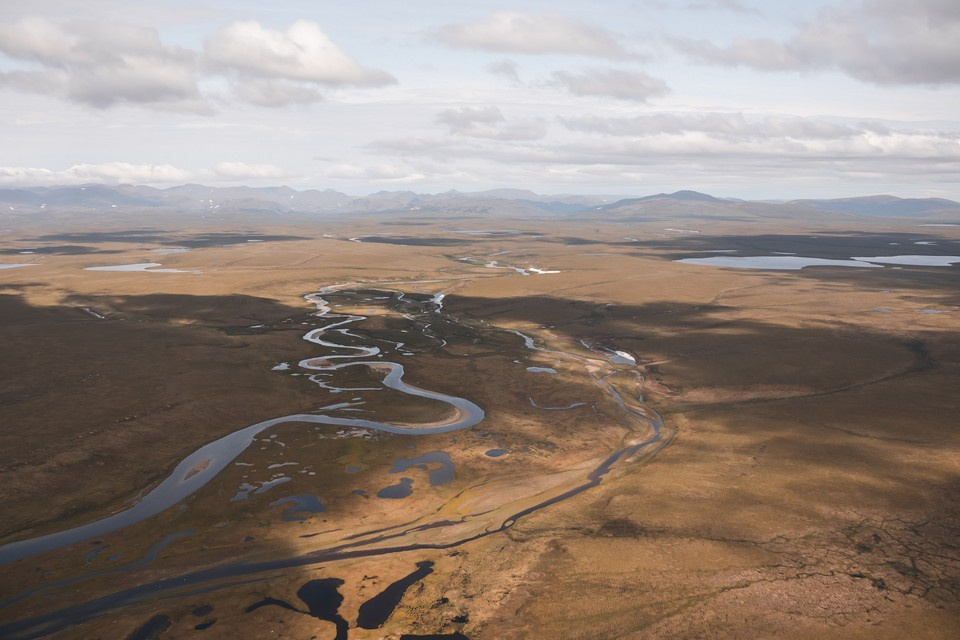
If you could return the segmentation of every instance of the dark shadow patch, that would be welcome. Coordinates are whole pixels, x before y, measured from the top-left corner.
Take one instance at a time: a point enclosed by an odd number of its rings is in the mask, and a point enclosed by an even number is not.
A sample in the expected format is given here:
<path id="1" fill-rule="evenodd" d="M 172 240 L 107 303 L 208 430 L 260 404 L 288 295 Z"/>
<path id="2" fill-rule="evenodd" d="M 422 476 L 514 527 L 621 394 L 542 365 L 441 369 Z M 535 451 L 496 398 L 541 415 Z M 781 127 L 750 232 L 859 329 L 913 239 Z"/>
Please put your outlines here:
<path id="1" fill-rule="evenodd" d="M 791 327 L 725 315 L 731 309 L 720 305 L 693 305 L 676 303 L 612 306 L 543 297 L 531 297 L 492 301 L 485 298 L 466 298 L 450 295 L 447 303 L 459 312 L 468 313 L 477 318 L 496 317 L 498 322 L 512 318 L 555 325 L 558 333 L 599 340 L 601 336 L 621 336 L 634 342 L 643 340 L 648 349 L 637 348 L 638 353 L 669 353 L 683 356 L 669 366 L 689 378 L 706 363 L 720 360 L 716 376 L 709 375 L 700 382 L 730 381 L 731 377 L 753 381 L 755 364 L 739 369 L 728 364 L 738 363 L 741 355 L 759 344 L 774 352 L 771 361 L 790 361 L 780 355 L 805 355 L 819 371 L 838 366 L 842 353 L 836 348 L 839 338 L 869 345 L 868 356 L 874 359 L 873 348 L 893 344 L 903 349 L 903 338 L 861 328 L 849 328 L 842 325 Z M 848 469 L 848 460 L 863 461 L 863 448 L 832 446 L 836 458 L 810 456 L 826 469 Z M 196 584 L 263 569 L 258 566 L 237 567 L 221 573 L 198 573 L 188 577 Z M 164 583 L 139 586 L 146 598 L 154 598 L 166 584 L 174 584 L 174 578 Z M 788 380 L 796 379 L 799 373 L 761 368 L 761 382 L 772 376 L 787 376 Z M 327 558 L 317 555 L 304 560 L 284 558 L 285 566 L 290 567 L 320 562 Z M 956 340 L 956 333 L 936 334 L 931 330 L 923 336 L 925 340 Z M 909 371 L 925 370 L 929 366 L 922 352 L 916 353 L 917 361 Z M 844 383 L 841 392 L 860 382 L 862 373 L 855 372 Z M 875 465 L 896 469 L 892 462 L 876 456 Z M 118 600 L 120 606 L 134 601 L 140 595 L 131 591 L 126 600 Z M 70 611 L 70 620 L 74 623 L 87 613 Z M 296 611 L 300 611 L 281 601 L 267 602 Z M 815 389 L 825 394 L 836 390 L 824 385 Z M 818 370 L 806 372 L 817 385 Z M 176 585 L 188 584 L 184 578 L 176 578 Z M 732 326 L 736 331 L 713 331 Z M 796 436 L 805 438 L 804 430 L 798 429 Z M 512 522 L 530 511 L 514 516 Z M 793 434 L 777 434 L 782 438 Z"/>
<path id="2" fill-rule="evenodd" d="M 36 237 L 35 240 L 39 241 L 91 243 L 134 243 L 138 242 L 149 243 L 160 243 L 169 239 L 169 231 L 147 228 L 141 229 L 95 232 L 68 232 L 44 235 Z"/>
<path id="3" fill-rule="evenodd" d="M 597 534 L 602 537 L 627 538 L 635 538 L 641 536 L 644 532 L 643 528 L 631 520 L 624 518 L 619 518 L 606 521 L 601 526 Z"/>
<path id="4" fill-rule="evenodd" d="M 566 246 L 584 246 L 599 245 L 613 247 L 621 247 L 638 246 L 638 242 L 630 240 L 615 241 L 599 239 L 595 239 L 572 236 L 551 236 L 539 234 L 531 239 L 539 242 L 555 244 L 562 244 Z"/>
<path id="5" fill-rule="evenodd" d="M 311 239 L 303 236 L 248 233 L 240 232 L 214 232 L 202 234 L 179 236 L 171 232 L 149 229 L 137 230 L 94 232 L 71 232 L 39 236 L 34 239 L 40 242 L 49 241 L 88 243 L 146 243 L 193 248 L 224 246 L 243 244 L 253 242 L 273 242 Z"/>
<path id="6" fill-rule="evenodd" d="M 164 615 L 156 615 L 147 621 L 145 624 L 128 636 L 127 640 L 154 640 L 158 638 L 171 627 L 172 623 L 170 618 Z"/>
<path id="7" fill-rule="evenodd" d="M 610 245 L 616 245 L 621 243 L 608 242 L 576 237 L 562 237 L 560 238 L 552 238 L 546 241 L 553 242 L 559 242 L 567 246 L 581 246 L 601 244 Z"/>
<path id="8" fill-rule="evenodd" d="M 848 259 L 855 256 L 930 255 L 955 255 L 959 244 L 952 240 L 923 233 L 890 232 L 886 233 L 869 233 L 854 231 L 824 231 L 805 234 L 772 234 L 723 236 L 709 235 L 689 235 L 629 243 L 635 246 L 670 252 L 665 257 L 672 259 L 703 257 L 706 252 L 737 252 L 733 255 L 749 257 L 762 256 L 778 253 L 793 253 L 799 256 L 829 259 Z M 918 242 L 928 242 L 936 244 L 915 244 Z"/>
<path id="9" fill-rule="evenodd" d="M 267 298 L 245 295 L 209 296 L 178 294 L 146 294 L 134 296 L 92 296 L 70 295 L 64 299 L 65 303 L 80 306 L 90 306 L 94 308 L 109 308 L 120 314 L 160 320 L 186 320 L 217 325 L 224 329 L 229 335 L 235 327 L 237 333 L 246 333 L 242 329 L 248 329 L 247 333 L 262 333 L 250 329 L 251 324 L 268 324 L 292 317 L 307 317 L 307 309 L 296 309 Z M 244 325 L 237 327 L 238 321 L 247 321 Z"/>
<path id="10" fill-rule="evenodd" d="M 184 239 L 174 239 L 164 243 L 191 248 L 198 248 L 222 246 L 260 242 L 279 242 L 311 239 L 303 236 L 283 235 L 246 234 L 224 233 L 212 233 Z"/>
<path id="11" fill-rule="evenodd" d="M 0 249 L 0 255 L 77 255 L 100 254 L 112 254 L 123 253 L 118 250 L 106 250 L 93 247 L 77 245 L 59 245 L 57 246 L 49 246 L 9 249 Z"/>

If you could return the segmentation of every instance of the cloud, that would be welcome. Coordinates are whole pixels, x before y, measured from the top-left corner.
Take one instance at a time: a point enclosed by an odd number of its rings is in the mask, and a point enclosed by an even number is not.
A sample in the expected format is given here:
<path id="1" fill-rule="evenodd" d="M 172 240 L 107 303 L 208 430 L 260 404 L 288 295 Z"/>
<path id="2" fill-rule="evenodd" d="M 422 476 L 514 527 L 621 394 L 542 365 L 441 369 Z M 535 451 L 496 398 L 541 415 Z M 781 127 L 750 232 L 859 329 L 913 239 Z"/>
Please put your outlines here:
<path id="1" fill-rule="evenodd" d="M 258 106 L 274 108 L 300 104 L 305 105 L 312 104 L 323 100 L 323 96 L 318 88 L 314 86 L 282 80 L 262 78 L 248 78 L 241 81 L 235 82 L 232 88 L 234 96 L 241 101 Z"/>
<path id="2" fill-rule="evenodd" d="M 446 25 L 435 30 L 429 35 L 431 39 L 452 47 L 497 52 L 532 54 L 569 54 L 619 59 L 632 56 L 623 47 L 615 33 L 601 27 L 556 14 L 534 14 L 503 10 L 498 11 L 483 19 L 471 23 Z"/>
<path id="3" fill-rule="evenodd" d="M 120 162 L 93 164 L 77 164 L 61 170 L 31 167 L 0 167 L 0 185 L 70 185 L 95 183 L 114 184 L 180 184 L 197 181 L 229 182 L 268 181 L 289 177 L 283 170 L 271 164 L 251 164 L 234 161 L 216 163 L 212 168 L 196 172 L 188 171 L 169 164 L 135 164 Z"/>
<path id="4" fill-rule="evenodd" d="M 378 155 L 399 157 L 405 161 L 429 159 L 441 163 L 450 171 L 480 170 L 484 166 L 493 174 L 496 167 L 511 166 L 510 175 L 569 175 L 572 182 L 603 174 L 624 179 L 647 172 L 663 175 L 683 175 L 685 180 L 707 176 L 722 183 L 725 176 L 772 181 L 780 185 L 801 175 L 822 181 L 871 180 L 882 186 L 889 183 L 891 176 L 912 176 L 924 182 L 955 182 L 960 168 L 960 131 L 902 122 L 839 122 L 774 115 L 749 116 L 733 113 L 659 113 L 630 118 L 605 118 L 593 115 L 560 119 L 570 134 L 557 135 L 536 144 L 503 144 L 465 136 L 396 138 L 376 141 L 367 148 Z"/>
<path id="5" fill-rule="evenodd" d="M 658 113 L 629 117 L 604 117 L 592 115 L 559 118 L 560 122 L 571 131 L 626 137 L 644 137 L 669 134 L 700 133 L 735 140 L 767 140 L 777 138 L 824 140 L 850 138 L 871 130 L 865 125 L 860 129 L 847 125 L 827 121 L 785 116 L 746 117 L 741 113 L 712 112 L 708 113 Z"/>
<path id="6" fill-rule="evenodd" d="M 276 166 L 268 164 L 249 164 L 241 162 L 221 162 L 213 167 L 212 173 L 221 179 L 241 181 L 248 180 L 254 180 L 273 179 L 286 177 L 286 174 Z"/>
<path id="7" fill-rule="evenodd" d="M 321 88 L 343 86 L 376 87 L 397 81 L 386 72 L 364 67 L 332 42 L 316 23 L 300 20 L 283 31 L 265 28 L 255 21 L 236 22 L 206 39 L 204 51 L 164 45 L 155 29 L 109 23 L 75 22 L 60 25 L 42 17 L 27 17 L 5 24 L 0 23 L 0 51 L 19 63 L 19 67 L 0 72 L 0 87 L 51 96 L 101 109 L 129 103 L 150 108 L 209 114 L 213 111 L 200 83 L 206 78 L 228 78 L 235 98 L 253 105 L 269 107 L 314 103 L 322 99 Z"/>
<path id="8" fill-rule="evenodd" d="M 629 153 L 642 153 L 647 158 L 687 156 L 692 159 L 714 157 L 727 159 L 770 158 L 807 163 L 853 162 L 857 159 L 875 163 L 926 163 L 931 167 L 960 161 L 960 134 L 955 130 L 940 130 L 903 123 L 853 123 L 774 115 L 748 116 L 738 113 L 656 113 L 627 118 L 607 118 L 591 115 L 558 119 L 568 130 L 589 135 L 585 146 L 591 147 L 597 134 L 617 139 L 605 145 L 614 153 L 617 148 L 630 149 Z"/>
<path id="9" fill-rule="evenodd" d="M 611 97 L 630 101 L 645 102 L 651 98 L 667 94 L 670 90 L 663 81 L 642 72 L 613 69 L 591 69 L 579 74 L 563 71 L 553 72 L 553 84 L 562 87 L 570 93 L 579 96 L 598 96 Z"/>
<path id="10" fill-rule="evenodd" d="M 0 51 L 27 66 L 0 73 L 0 86 L 53 96 L 102 109 L 124 103 L 199 112 L 207 110 L 199 93 L 195 51 L 163 45 L 155 29 L 113 24 L 71 23 L 67 28 L 40 17 L 27 17 L 7 24 L 0 24 Z"/>
<path id="11" fill-rule="evenodd" d="M 394 157 L 421 167 L 424 178 L 419 184 L 434 184 L 446 189 L 454 178 L 460 183 L 493 186 L 515 185 L 533 189 L 569 193 L 577 188 L 614 193 L 635 190 L 640 183 L 646 193 L 694 187 L 723 195 L 746 197 L 781 198 L 790 193 L 853 195 L 888 192 L 892 183 L 899 190 L 928 192 L 936 185 L 944 185 L 939 194 L 951 198 L 960 172 L 960 147 L 938 136 L 909 135 L 876 144 L 854 140 L 830 142 L 820 145 L 772 144 L 762 141 L 742 144 L 722 139 L 709 139 L 701 134 L 689 133 L 675 136 L 656 136 L 640 139 L 618 139 L 593 135 L 531 144 L 507 145 L 460 137 L 382 140 L 367 147 L 380 157 Z M 441 168 L 438 174 L 429 168 L 435 165 Z"/>
<path id="12" fill-rule="evenodd" d="M 452 131 L 461 131 L 479 125 L 488 125 L 506 121 L 500 109 L 494 106 L 477 108 L 465 107 L 457 109 L 450 109 L 439 112 L 435 117 L 435 121 L 449 125 Z"/>
<path id="13" fill-rule="evenodd" d="M 304 20 L 297 21 L 284 31 L 266 28 L 251 20 L 236 22 L 205 40 L 205 62 L 218 68 L 236 72 L 243 76 L 300 81 L 323 85 L 382 86 L 397 81 L 391 75 L 383 71 L 366 68 L 332 42 L 317 23 Z"/>
<path id="14" fill-rule="evenodd" d="M 686 8 L 693 11 L 702 11 L 723 10 L 741 13 L 760 13 L 756 8 L 749 7 L 736 0 L 698 0 L 700 1 L 691 2 L 686 5 Z"/>
<path id="15" fill-rule="evenodd" d="M 699 0 L 680 5 L 673 0 L 672 3 L 665 0 L 641 0 L 641 4 L 659 10 L 678 9 L 685 9 L 691 11 L 730 11 L 740 13 L 751 13 L 760 14 L 756 8 L 750 7 L 736 0 Z"/>
<path id="16" fill-rule="evenodd" d="M 808 64 L 803 55 L 792 47 L 767 39 L 751 39 L 737 38 L 730 44 L 723 47 L 704 41 L 674 39 L 674 45 L 689 56 L 701 62 L 721 66 L 746 66 L 763 71 L 790 71 L 804 69 Z"/>
<path id="17" fill-rule="evenodd" d="M 519 73 L 519 65 L 514 61 L 506 59 L 494 62 L 487 66 L 487 70 L 491 73 L 503 76 L 515 82 L 520 82 Z"/>
<path id="18" fill-rule="evenodd" d="M 723 46 L 706 41 L 677 38 L 671 40 L 674 46 L 700 62 L 724 66 L 744 66 L 764 71 L 839 70 L 862 81 L 883 85 L 960 85 L 960 4 L 953 0 L 915 0 L 908 5 L 892 0 L 864 0 L 852 6 L 841 5 L 825 8 L 812 20 L 804 25 L 787 41 L 739 38 Z"/>
<path id="19" fill-rule="evenodd" d="M 416 182 L 424 178 L 423 174 L 410 169 L 387 163 L 380 163 L 372 165 L 361 165 L 345 163 L 331 165 L 321 171 L 318 177 L 325 179 L 368 181 L 382 181 L 398 183 Z"/>
<path id="20" fill-rule="evenodd" d="M 436 122 L 447 125 L 451 134 L 505 141 L 521 141 L 538 140 L 544 138 L 547 132 L 546 123 L 541 119 L 530 119 L 509 123 L 498 107 L 462 107 L 458 109 L 449 109 L 439 112 L 435 117 Z"/>
<path id="21" fill-rule="evenodd" d="M 205 40 L 203 61 L 207 69 L 231 76 L 234 96 L 242 101 L 264 107 L 281 107 L 296 104 L 309 104 L 323 100 L 319 88 L 342 86 L 375 87 L 395 83 L 395 78 L 386 72 L 365 67 L 332 42 L 317 23 L 301 20 L 294 23 L 284 31 L 265 28 L 256 21 L 249 20 L 234 23 Z"/>
<path id="22" fill-rule="evenodd" d="M 114 162 L 99 164 L 76 164 L 64 170 L 51 170 L 43 168 L 17 167 L 0 167 L 0 184 L 31 185 L 54 185 L 100 183 L 115 184 L 132 183 L 141 184 L 182 183 L 187 181 L 192 177 L 189 173 L 171 165 L 135 164 Z"/>

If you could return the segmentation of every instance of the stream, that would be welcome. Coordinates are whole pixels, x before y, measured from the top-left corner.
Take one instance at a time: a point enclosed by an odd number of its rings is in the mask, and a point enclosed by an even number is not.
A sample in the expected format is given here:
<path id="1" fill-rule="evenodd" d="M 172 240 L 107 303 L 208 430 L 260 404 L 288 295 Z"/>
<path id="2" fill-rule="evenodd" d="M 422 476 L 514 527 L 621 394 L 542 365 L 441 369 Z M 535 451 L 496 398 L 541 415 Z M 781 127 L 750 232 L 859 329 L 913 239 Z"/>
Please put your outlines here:
<path id="1" fill-rule="evenodd" d="M 252 576 L 341 559 L 371 557 L 420 549 L 447 549 L 499 532 L 513 525 L 518 519 L 594 487 L 621 462 L 641 455 L 647 460 L 668 444 L 674 435 L 655 411 L 622 397 L 608 380 L 618 372 L 635 370 L 635 360 L 624 352 L 583 343 L 590 355 L 551 349 L 538 345 L 535 338 L 520 331 L 484 325 L 478 331 L 508 333 L 521 338 L 525 349 L 562 358 L 583 366 L 594 384 L 619 407 L 621 424 L 627 423 L 621 444 L 584 475 L 582 482 L 539 494 L 535 501 L 478 530 L 462 530 L 472 515 L 420 521 L 352 534 L 331 545 L 307 553 L 269 560 L 240 560 L 153 581 L 24 620 L 0 624 L 0 638 L 34 638 L 53 633 L 111 611 L 139 602 L 202 593 L 253 580 Z M 334 313 L 325 295 L 351 296 L 346 284 L 323 289 L 304 298 L 317 307 L 314 316 L 330 321 L 305 333 L 304 340 L 338 353 L 304 359 L 297 364 L 302 371 L 332 375 L 353 367 L 364 367 L 383 376 L 382 386 L 401 393 L 448 405 L 448 417 L 432 422 L 413 424 L 311 413 L 299 413 L 265 420 L 230 433 L 197 449 L 178 463 L 170 474 L 127 509 L 74 528 L 0 545 L 0 564 L 7 564 L 124 529 L 182 503 L 187 498 L 205 486 L 254 443 L 258 435 L 284 423 L 301 423 L 347 427 L 413 436 L 452 432 L 477 426 L 485 419 L 484 409 L 468 399 L 421 388 L 405 382 L 403 364 L 385 359 L 381 349 L 373 345 L 351 345 L 332 341 L 336 335 L 363 338 L 345 328 L 367 319 L 367 315 Z M 458 326 L 465 326 L 443 308 L 444 292 L 415 303 L 420 316 L 440 317 Z M 98 574 L 92 573 L 33 588 L 27 592 L 0 602 L 0 610 L 44 590 L 61 587 Z M 403 460 L 396 468 L 401 471 L 414 464 L 449 463 L 449 456 L 437 451 L 419 459 Z M 451 529 L 451 539 L 430 541 L 403 541 L 424 531 Z M 378 298 L 413 304 L 403 292 L 387 291 L 393 297 Z M 573 403 L 565 407 L 541 407 L 548 410 L 572 409 L 585 403 Z M 349 405 L 345 403 L 332 405 L 328 411 Z M 400 350 L 404 343 L 397 343 L 400 355 L 414 355 Z M 430 336 L 429 324 L 423 325 L 424 334 Z M 437 335 L 433 337 L 440 345 L 447 343 Z M 339 389 L 317 382 L 326 389 Z M 490 449 L 502 455 L 505 449 Z"/>

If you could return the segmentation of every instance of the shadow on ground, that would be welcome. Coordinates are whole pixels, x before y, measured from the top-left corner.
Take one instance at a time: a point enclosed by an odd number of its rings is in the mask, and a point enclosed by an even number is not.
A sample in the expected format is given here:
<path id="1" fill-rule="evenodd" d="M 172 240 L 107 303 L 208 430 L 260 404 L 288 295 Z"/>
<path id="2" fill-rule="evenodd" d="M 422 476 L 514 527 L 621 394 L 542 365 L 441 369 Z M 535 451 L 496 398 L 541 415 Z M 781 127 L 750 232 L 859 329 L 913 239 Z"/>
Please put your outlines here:
<path id="1" fill-rule="evenodd" d="M 574 343 L 585 339 L 635 354 L 648 368 L 670 390 L 652 399 L 673 413 L 696 416 L 742 447 L 764 446 L 778 455 L 792 464 L 787 500 L 772 508 L 761 483 L 710 484 L 711 503 L 722 506 L 725 515 L 705 510 L 697 527 L 717 526 L 712 535 L 734 538 L 756 509 L 809 521 L 826 511 L 866 503 L 891 511 L 922 503 L 934 512 L 928 543 L 908 545 L 899 539 L 917 522 L 891 532 L 872 521 L 823 542 L 838 558 L 846 552 L 841 539 L 872 547 L 859 553 L 873 553 L 885 534 L 893 535 L 904 550 L 854 565 L 851 578 L 907 592 L 931 584 L 925 593 L 956 594 L 957 566 L 934 557 L 950 551 L 956 530 L 955 505 L 941 493 L 958 480 L 943 457 L 922 468 L 918 451 L 956 447 L 958 435 L 950 420 L 957 380 L 958 333 L 944 330 L 906 336 L 847 326 L 798 327 L 731 317 L 727 306 L 660 303 L 629 306 L 534 296 L 493 300 L 449 295 L 444 306 L 455 315 L 498 324 L 546 325 L 559 340 Z M 303 404 L 303 394 L 282 393 L 278 384 L 254 396 L 250 391 L 265 383 L 263 347 L 258 337 L 228 335 L 221 323 L 239 315 L 252 321 L 271 322 L 309 312 L 248 295 L 219 297 L 152 295 L 68 300 L 150 323 L 98 320 L 71 308 L 33 308 L 17 296 L 0 297 L 6 353 L 12 353 L 3 380 L 17 379 L 19 367 L 30 361 L 31 376 L 58 370 L 66 372 L 45 388 L 27 384 L 2 387 L 0 408 L 8 424 L 30 424 L 57 419 L 42 410 L 81 414 L 96 410 L 98 400 L 129 392 L 134 406 L 154 396 L 158 405 L 172 400 L 189 404 L 188 416 L 201 405 L 234 403 L 233 411 L 219 410 L 240 427 L 255 421 L 254 414 L 270 417 L 293 412 Z M 319 620 L 329 637 L 346 637 L 349 624 L 340 611 L 342 580 L 334 563 L 321 577 L 291 561 L 289 572 L 278 578 L 276 563 L 263 575 L 262 597 L 245 603 L 248 611 Z M 130 638 L 160 638 L 177 619 L 200 631 L 215 626 L 219 615 L 206 599 L 233 576 L 213 573 L 206 586 L 175 604 L 158 603 Z M 711 474 L 718 454 L 704 437 L 681 435 L 663 466 L 674 464 L 678 479 L 694 467 Z M 411 563 L 388 586 L 365 601 L 386 604 L 368 620 L 387 620 L 410 587 L 428 578 L 432 565 Z M 608 520 L 596 526 L 605 537 L 642 535 L 635 518 L 611 509 Z M 200 349 L 195 365 L 202 377 L 177 379 L 167 388 L 171 372 L 190 371 L 192 348 Z M 113 368 L 103 385 L 89 390 L 80 383 L 103 367 Z M 55 430 L 49 432 L 48 457 L 69 444 Z M 194 327 L 161 323 L 191 318 L 219 326 Z M 286 341 L 269 347 L 288 354 L 305 352 Z M 926 405 L 918 409 L 898 401 L 897 390 Z M 201 434 L 190 434 L 187 451 L 206 441 Z M 230 386 L 214 392 L 219 375 L 230 376 Z M 65 407 L 62 393 L 74 388 L 75 403 Z M 9 466 L 17 472 L 40 461 L 32 459 Z M 794 545 L 772 553 L 813 553 Z M 168 427 L 171 419 L 160 414 L 152 428 Z M 282 558 L 294 551 L 278 544 L 275 557 Z M 767 397 L 728 395 L 761 390 Z M 928 570 L 909 562 L 911 557 L 934 567 Z M 234 361 L 224 354 L 233 351 L 246 354 Z M 18 406 L 30 409 L 7 419 Z M 80 395 L 91 396 L 93 402 L 83 406 Z M 938 571 L 936 580 L 917 577 Z M 902 427 L 914 417 L 909 435 Z"/>

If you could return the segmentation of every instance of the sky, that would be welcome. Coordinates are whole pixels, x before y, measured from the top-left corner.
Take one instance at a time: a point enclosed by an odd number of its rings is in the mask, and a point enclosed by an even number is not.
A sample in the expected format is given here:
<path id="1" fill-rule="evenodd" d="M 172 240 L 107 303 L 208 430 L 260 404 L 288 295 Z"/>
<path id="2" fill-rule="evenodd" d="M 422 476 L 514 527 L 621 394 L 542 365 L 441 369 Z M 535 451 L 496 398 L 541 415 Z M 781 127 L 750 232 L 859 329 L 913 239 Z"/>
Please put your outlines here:
<path id="1" fill-rule="evenodd" d="M 334 189 L 354 194 L 397 189 L 428 193 L 522 187 L 546 194 L 646 194 L 692 188 L 725 197 L 756 198 L 842 197 L 872 194 L 960 199 L 960 3 L 956 0 L 690 0 L 455 2 L 447 0 L 273 0 L 157 0 L 0 0 L 0 188 L 91 183 L 169 185 L 188 183 Z"/>

